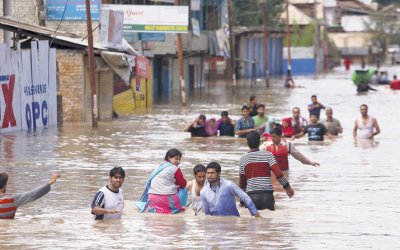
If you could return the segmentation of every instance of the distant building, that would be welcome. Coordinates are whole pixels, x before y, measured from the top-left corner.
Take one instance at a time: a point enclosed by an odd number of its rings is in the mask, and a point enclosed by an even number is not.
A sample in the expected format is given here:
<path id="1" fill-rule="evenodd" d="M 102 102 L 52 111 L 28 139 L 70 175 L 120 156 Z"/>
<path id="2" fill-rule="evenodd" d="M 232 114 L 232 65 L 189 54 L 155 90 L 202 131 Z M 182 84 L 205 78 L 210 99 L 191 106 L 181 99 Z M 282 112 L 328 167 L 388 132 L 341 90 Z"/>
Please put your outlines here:
<path id="1" fill-rule="evenodd" d="M 245 27 L 234 27 L 235 40 L 237 77 L 240 78 L 250 79 L 263 78 L 265 77 L 265 71 L 264 44 L 263 30 L 262 27 L 253 27 L 249 28 Z M 284 32 L 281 30 L 269 30 L 268 43 L 268 54 L 269 76 L 276 76 L 284 74 L 283 67 L 283 46 Z"/>
<path id="2" fill-rule="evenodd" d="M 291 19 L 290 23 L 301 23 L 303 26 L 313 22 L 315 18 L 320 24 L 320 31 L 326 30 L 328 37 L 338 49 L 342 57 L 350 57 L 355 61 L 359 60 L 360 63 L 363 58 L 372 57 L 379 53 L 380 49 L 372 44 L 372 38 L 374 34 L 373 29 L 373 21 L 369 15 L 373 11 L 377 9 L 377 4 L 371 2 L 371 1 L 349 0 L 288 0 L 295 7 L 289 8 L 289 15 L 291 10 L 295 13 L 290 15 L 289 19 Z M 310 20 L 305 22 L 304 15 L 308 16 Z M 314 6 L 315 2 L 318 5 Z"/>

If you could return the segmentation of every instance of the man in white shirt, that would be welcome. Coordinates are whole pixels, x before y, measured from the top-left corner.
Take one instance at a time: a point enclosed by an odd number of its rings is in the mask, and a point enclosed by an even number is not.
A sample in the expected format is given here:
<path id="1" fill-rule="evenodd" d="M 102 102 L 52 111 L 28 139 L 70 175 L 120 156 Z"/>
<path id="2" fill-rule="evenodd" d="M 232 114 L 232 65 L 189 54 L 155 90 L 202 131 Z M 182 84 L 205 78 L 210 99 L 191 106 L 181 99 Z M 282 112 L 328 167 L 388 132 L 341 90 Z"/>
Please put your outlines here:
<path id="1" fill-rule="evenodd" d="M 109 184 L 101 188 L 96 194 L 92 203 L 92 214 L 94 214 L 96 220 L 111 219 L 120 219 L 124 204 L 123 190 L 120 188 L 124 181 L 125 175 L 125 171 L 120 167 L 115 167 L 110 170 L 109 179 Z"/>

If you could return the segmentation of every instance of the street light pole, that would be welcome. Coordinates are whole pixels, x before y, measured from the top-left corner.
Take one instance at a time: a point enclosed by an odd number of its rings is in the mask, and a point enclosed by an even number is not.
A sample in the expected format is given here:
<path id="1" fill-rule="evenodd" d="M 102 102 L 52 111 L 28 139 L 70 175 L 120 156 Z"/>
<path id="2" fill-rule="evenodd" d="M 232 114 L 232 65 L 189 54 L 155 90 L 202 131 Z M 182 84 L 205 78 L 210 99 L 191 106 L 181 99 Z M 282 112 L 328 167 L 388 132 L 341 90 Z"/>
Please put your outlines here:
<path id="1" fill-rule="evenodd" d="M 287 0 L 286 7 L 286 28 L 287 42 L 288 60 L 288 64 L 287 68 L 288 70 L 288 74 L 291 74 L 291 55 L 291 38 L 289 24 L 289 0 Z"/>
<path id="2" fill-rule="evenodd" d="M 269 63 L 268 59 L 269 55 L 268 40 L 267 19 L 266 0 L 261 5 L 261 6 L 263 10 L 263 26 L 264 44 L 264 57 L 265 69 L 265 73 L 266 87 L 269 88 Z"/>
<path id="3" fill-rule="evenodd" d="M 87 25 L 88 41 L 88 54 L 89 78 L 91 94 L 91 106 L 92 122 L 92 126 L 93 128 L 97 128 L 97 116 L 98 112 L 97 107 L 97 100 L 96 91 L 95 74 L 94 53 L 93 44 L 92 25 L 91 21 L 90 2 L 90 0 L 85 0 L 86 8 L 86 21 Z"/>
<path id="4" fill-rule="evenodd" d="M 6 17 L 11 17 L 12 15 L 12 4 L 10 0 L 3 0 L 3 16 Z M 11 47 L 12 47 L 12 37 L 13 33 L 9 31 L 4 30 L 4 43 L 6 43 L 8 48 Z"/>
<path id="5" fill-rule="evenodd" d="M 316 62 L 316 73 L 318 74 L 320 71 L 320 46 L 320 28 L 317 13 L 317 4 L 318 4 L 317 0 L 314 0 L 313 16 L 315 24 L 315 28 L 314 47 L 314 54 Z"/>
<path id="6" fill-rule="evenodd" d="M 45 12 L 44 1 L 45 0 L 37 0 L 38 10 L 38 18 L 39 26 L 45 26 L 45 18 L 43 16 Z"/>
<path id="7" fill-rule="evenodd" d="M 177 36 L 177 47 L 178 51 L 179 71 L 179 75 L 180 89 L 181 105 L 184 106 L 186 105 L 186 94 L 185 89 L 184 70 L 183 55 L 182 42 L 182 38 L 180 33 L 178 33 Z M 175 5 L 178 6 L 179 6 L 179 0 L 175 0 Z"/>
<path id="8" fill-rule="evenodd" d="M 228 16 L 229 34 L 229 38 L 230 56 L 231 58 L 230 59 L 231 65 L 230 63 L 232 78 L 232 86 L 233 94 L 235 94 L 236 86 L 236 76 L 235 57 L 234 38 L 233 30 L 232 13 L 232 0 L 228 0 Z"/>

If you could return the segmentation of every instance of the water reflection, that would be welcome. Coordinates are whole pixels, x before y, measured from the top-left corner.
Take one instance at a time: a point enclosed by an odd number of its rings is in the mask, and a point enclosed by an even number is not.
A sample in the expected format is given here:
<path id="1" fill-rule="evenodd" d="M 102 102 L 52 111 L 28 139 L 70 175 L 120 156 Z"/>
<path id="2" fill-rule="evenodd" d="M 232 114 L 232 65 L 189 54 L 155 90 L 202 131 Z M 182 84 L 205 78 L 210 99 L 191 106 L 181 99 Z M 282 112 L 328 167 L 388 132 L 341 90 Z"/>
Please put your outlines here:
<path id="1" fill-rule="evenodd" d="M 0 142 L 1 144 L 2 142 L 2 146 L 4 157 L 1 158 L 10 159 L 14 158 L 14 142 L 16 138 L 16 135 L 12 134 L 7 134 L 3 136 L 1 141 Z"/>
<path id="2" fill-rule="evenodd" d="M 365 139 L 357 138 L 355 139 L 354 140 L 354 145 L 356 148 L 359 147 L 363 149 L 371 149 L 377 147 L 379 145 L 379 141 L 375 141 L 374 139 Z"/>

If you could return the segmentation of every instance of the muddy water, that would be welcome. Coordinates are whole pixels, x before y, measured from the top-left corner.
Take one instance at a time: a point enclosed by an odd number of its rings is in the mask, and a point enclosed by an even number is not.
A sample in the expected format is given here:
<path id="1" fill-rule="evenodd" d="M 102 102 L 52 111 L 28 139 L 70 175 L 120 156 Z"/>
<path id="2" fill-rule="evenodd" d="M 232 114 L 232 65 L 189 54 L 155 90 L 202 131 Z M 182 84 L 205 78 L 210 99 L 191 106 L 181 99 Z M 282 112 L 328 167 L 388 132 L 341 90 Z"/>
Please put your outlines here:
<path id="1" fill-rule="evenodd" d="M 177 103 L 157 105 L 146 114 L 99 123 L 99 129 L 92 131 L 89 124 L 66 124 L 60 129 L 50 129 L 34 133 L 23 133 L 0 135 L 1 171 L 6 171 L 10 176 L 8 192 L 23 192 L 45 182 L 53 171 L 61 171 L 62 177 L 53 187 L 51 193 L 37 201 L 19 209 L 15 220 L 1 222 L 0 249 L 55 249 L 150 248 L 171 249 L 203 248 L 208 249 L 262 248 L 283 249 L 391 249 L 400 248 L 400 234 L 398 230 L 400 199 L 398 142 L 400 137 L 400 92 L 396 93 L 382 86 L 378 86 L 379 92 L 357 95 L 348 74 L 339 70 L 334 73 L 318 79 L 308 78 L 297 78 L 297 83 L 306 87 L 288 91 L 275 83 L 268 91 L 260 83 L 254 88 L 242 83 L 235 95 L 220 82 L 209 84 L 213 91 L 203 91 L 189 97 L 190 104 L 182 109 Z M 238 182 L 238 159 L 247 150 L 245 140 L 222 138 L 192 139 L 188 134 L 181 131 L 196 113 L 204 113 L 208 116 L 217 115 L 223 110 L 227 110 L 235 117 L 239 117 L 240 106 L 255 92 L 260 103 L 266 104 L 268 114 L 280 119 L 289 115 L 292 106 L 299 106 L 306 117 L 306 107 L 312 94 L 317 94 L 322 103 L 333 108 L 335 116 L 342 122 L 345 134 L 334 141 L 327 141 L 321 144 L 309 144 L 305 138 L 295 142 L 299 150 L 307 156 L 322 165 L 317 168 L 303 165 L 290 158 L 291 169 L 288 176 L 296 195 L 290 200 L 280 189 L 276 192 L 277 210 L 273 212 L 263 211 L 264 219 L 251 219 L 247 210 L 241 209 L 242 218 L 196 217 L 190 213 L 173 216 L 127 213 L 121 221 L 95 222 L 90 214 L 90 203 L 96 191 L 106 183 L 109 169 L 114 166 L 121 166 L 127 170 L 127 176 L 123 186 L 127 200 L 135 200 L 140 196 L 146 179 L 150 173 L 161 161 L 167 149 L 177 147 L 183 151 L 182 169 L 186 178 L 191 180 L 191 169 L 196 163 L 220 162 L 223 167 L 223 177 Z M 355 116 L 359 115 L 358 106 L 366 102 L 370 107 L 370 114 L 376 116 L 383 132 L 374 141 L 354 142 L 351 132 Z M 400 72 L 400 68 L 389 68 L 389 72 Z M 126 207 L 132 206 L 127 202 Z"/>

